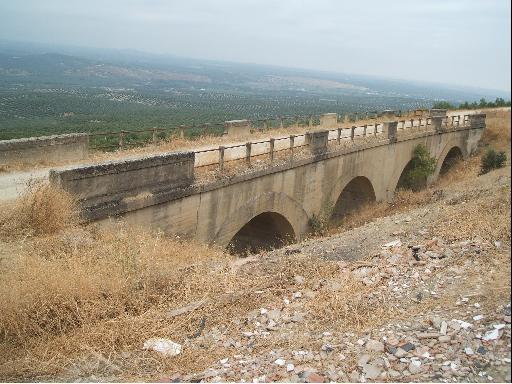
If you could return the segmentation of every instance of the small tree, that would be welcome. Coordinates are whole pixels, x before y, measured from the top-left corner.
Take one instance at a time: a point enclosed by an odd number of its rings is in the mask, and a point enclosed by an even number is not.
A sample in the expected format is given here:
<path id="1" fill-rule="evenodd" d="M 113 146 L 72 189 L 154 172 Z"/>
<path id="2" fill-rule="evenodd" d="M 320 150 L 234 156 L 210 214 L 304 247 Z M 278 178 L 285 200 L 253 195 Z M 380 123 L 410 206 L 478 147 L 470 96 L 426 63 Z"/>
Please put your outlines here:
<path id="1" fill-rule="evenodd" d="M 405 172 L 403 179 L 402 186 L 408 189 L 419 190 L 425 186 L 427 181 L 427 178 L 434 173 L 436 166 L 436 159 L 431 156 L 427 148 L 423 145 L 419 144 L 414 149 L 412 158 Z"/>
<path id="2" fill-rule="evenodd" d="M 507 158 L 505 152 L 498 152 L 492 148 L 488 148 L 481 161 L 481 165 L 480 174 L 485 174 L 491 171 L 491 170 L 500 168 L 504 166 Z"/>

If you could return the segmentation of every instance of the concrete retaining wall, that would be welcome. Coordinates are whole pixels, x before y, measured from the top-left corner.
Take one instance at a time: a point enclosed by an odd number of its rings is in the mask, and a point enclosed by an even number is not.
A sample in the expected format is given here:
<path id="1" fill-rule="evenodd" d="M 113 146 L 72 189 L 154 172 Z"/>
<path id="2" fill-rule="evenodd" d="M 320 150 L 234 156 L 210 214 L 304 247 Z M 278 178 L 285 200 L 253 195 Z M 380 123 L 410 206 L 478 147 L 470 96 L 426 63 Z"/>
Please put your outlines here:
<path id="1" fill-rule="evenodd" d="M 325 113 L 320 116 L 320 127 L 330 129 L 337 128 L 338 124 L 338 117 L 337 113 Z"/>
<path id="2" fill-rule="evenodd" d="M 194 178 L 194 152 L 176 152 L 138 159 L 110 162 L 101 164 L 56 171 L 50 171 L 50 181 L 59 185 L 82 201 L 86 207 L 104 204 L 116 204 L 121 200 L 128 198 L 137 198 L 143 195 L 150 195 L 157 192 L 185 187 L 191 184 Z"/>
<path id="3" fill-rule="evenodd" d="M 229 121 L 224 122 L 224 134 L 231 135 L 246 135 L 250 134 L 251 128 L 251 122 L 247 120 L 233 120 Z"/>
<path id="4" fill-rule="evenodd" d="M 89 142 L 89 138 L 87 134 L 71 134 L 7 140 L 0 140 L 0 165 L 6 165 L 18 163 L 26 164 L 49 163 L 67 161 L 81 160 L 87 157 Z"/>

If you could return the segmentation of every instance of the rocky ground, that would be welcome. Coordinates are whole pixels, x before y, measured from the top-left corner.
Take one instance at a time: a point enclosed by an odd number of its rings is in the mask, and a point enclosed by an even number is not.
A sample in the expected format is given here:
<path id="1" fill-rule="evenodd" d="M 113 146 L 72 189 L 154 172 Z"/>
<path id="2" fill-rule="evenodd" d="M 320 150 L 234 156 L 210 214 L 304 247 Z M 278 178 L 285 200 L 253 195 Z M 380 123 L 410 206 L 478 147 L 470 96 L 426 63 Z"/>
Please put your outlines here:
<path id="1" fill-rule="evenodd" d="M 266 254 L 239 260 L 234 266 L 240 273 L 256 276 L 272 269 L 272 263 L 283 257 L 322 257 L 336 262 L 339 268 L 332 276 L 314 280 L 297 270 L 292 283 L 274 302 L 233 319 L 230 326 L 210 329 L 184 341 L 182 348 L 200 354 L 204 344 L 214 344 L 225 351 L 225 356 L 205 370 L 191 374 L 171 373 L 162 377 L 162 381 L 234 381 L 257 382 L 282 381 L 296 382 L 367 381 L 406 381 L 477 382 L 510 381 L 511 375 L 510 241 L 493 241 L 485 234 L 474 236 L 475 226 L 469 222 L 480 219 L 467 216 L 473 207 L 484 208 L 501 193 L 510 194 L 510 168 L 435 192 L 439 196 L 430 204 L 406 213 L 383 218 L 342 234 L 320 239 L 315 239 Z M 336 317 L 359 311 L 377 316 L 374 327 L 352 331 L 341 328 Z M 344 295 L 351 279 L 360 284 L 358 300 L 343 301 L 343 297 L 332 300 L 337 291 Z M 460 229 L 465 225 L 472 228 L 468 233 Z M 473 237 L 462 238 L 472 231 Z M 193 305 L 183 312 L 195 310 Z M 494 215 L 501 215 L 495 208 Z"/>

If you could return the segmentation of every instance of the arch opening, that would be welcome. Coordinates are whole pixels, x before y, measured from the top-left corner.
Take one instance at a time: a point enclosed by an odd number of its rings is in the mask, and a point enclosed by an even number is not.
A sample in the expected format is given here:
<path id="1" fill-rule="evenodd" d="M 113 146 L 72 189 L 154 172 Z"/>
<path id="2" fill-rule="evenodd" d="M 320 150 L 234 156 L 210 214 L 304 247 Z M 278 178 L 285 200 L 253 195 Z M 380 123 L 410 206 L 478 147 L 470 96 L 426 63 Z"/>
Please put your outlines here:
<path id="1" fill-rule="evenodd" d="M 440 174 L 441 176 L 445 174 L 458 162 L 463 159 L 463 155 L 461 150 L 458 146 L 453 146 L 449 151 L 445 157 L 441 166 L 440 170 Z"/>
<path id="2" fill-rule="evenodd" d="M 365 205 L 376 200 L 374 189 L 369 179 L 363 176 L 358 176 L 350 181 L 345 187 L 339 196 L 335 204 L 331 217 L 331 222 L 338 222 L 346 215 L 355 211 Z"/>
<path id="3" fill-rule="evenodd" d="M 227 247 L 228 251 L 233 254 L 244 255 L 282 247 L 295 241 L 296 237 L 292 226 L 288 220 L 280 214 L 273 212 L 264 212 L 254 217 L 239 230 L 230 241 Z"/>
<path id="4" fill-rule="evenodd" d="M 410 173 L 414 168 L 415 164 L 412 158 L 403 169 L 397 184 L 395 191 L 400 190 L 407 189 L 418 190 L 423 188 L 427 185 L 427 181 L 428 181 L 427 177 L 418 177 L 412 180 Z"/>

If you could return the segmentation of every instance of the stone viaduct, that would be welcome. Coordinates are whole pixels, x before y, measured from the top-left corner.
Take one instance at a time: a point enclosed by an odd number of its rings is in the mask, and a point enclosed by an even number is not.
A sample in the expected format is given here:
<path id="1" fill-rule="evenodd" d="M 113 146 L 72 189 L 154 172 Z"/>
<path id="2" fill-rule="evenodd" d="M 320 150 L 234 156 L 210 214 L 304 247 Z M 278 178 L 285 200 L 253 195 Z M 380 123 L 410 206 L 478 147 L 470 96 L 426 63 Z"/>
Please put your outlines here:
<path id="1" fill-rule="evenodd" d="M 77 196 L 82 206 L 84 218 L 107 225 L 114 217 L 122 217 L 128 224 L 194 238 L 199 241 L 224 247 L 229 245 L 240 250 L 278 246 L 285 242 L 298 241 L 310 231 L 313 218 L 328 211 L 335 219 L 366 202 L 391 199 L 410 160 L 414 149 L 419 144 L 424 145 L 437 160 L 436 170 L 430 181 L 435 180 L 449 162 L 456 157 L 466 158 L 475 150 L 485 127 L 485 114 L 448 117 L 442 111 L 427 118 L 403 122 L 393 121 L 360 127 L 338 128 L 308 132 L 303 135 L 290 136 L 209 150 L 216 160 L 206 168 L 213 169 L 218 178 L 212 181 L 201 181 L 198 175 L 202 167 L 196 163 L 202 151 L 166 153 L 150 157 L 85 166 L 50 172 L 50 180 Z M 238 171 L 228 177 L 223 177 L 223 170 L 231 163 L 239 165 Z M 257 158 L 263 158 L 265 166 L 255 166 Z"/>

